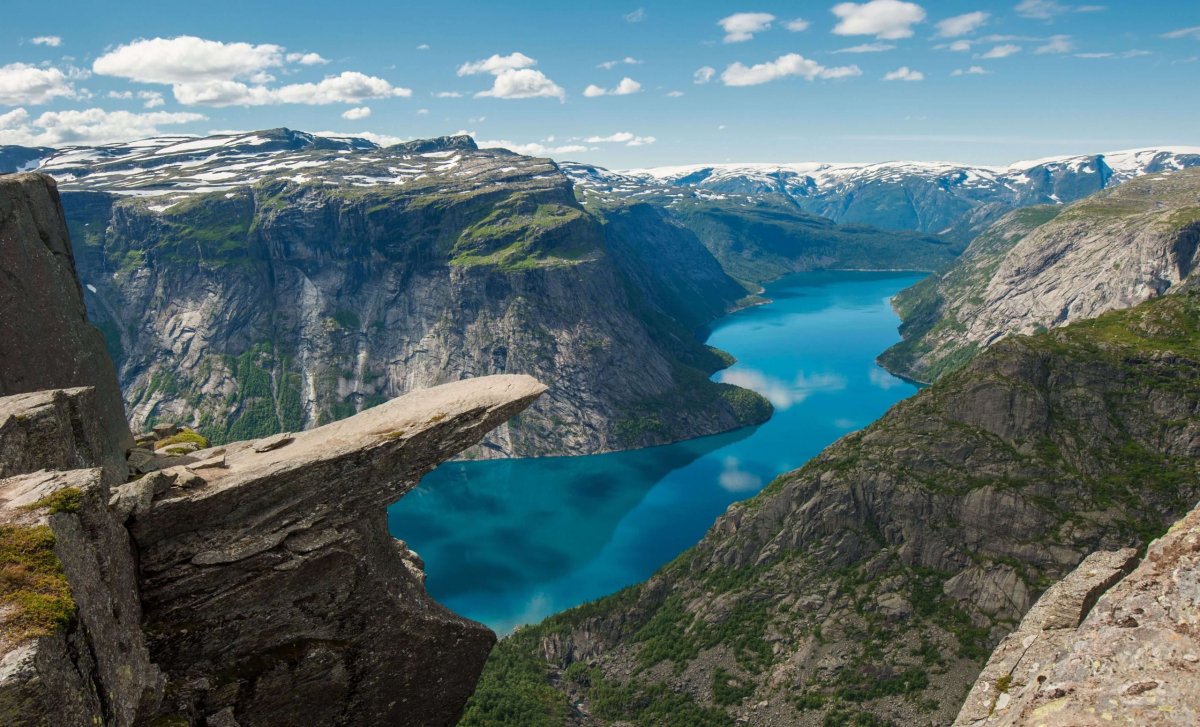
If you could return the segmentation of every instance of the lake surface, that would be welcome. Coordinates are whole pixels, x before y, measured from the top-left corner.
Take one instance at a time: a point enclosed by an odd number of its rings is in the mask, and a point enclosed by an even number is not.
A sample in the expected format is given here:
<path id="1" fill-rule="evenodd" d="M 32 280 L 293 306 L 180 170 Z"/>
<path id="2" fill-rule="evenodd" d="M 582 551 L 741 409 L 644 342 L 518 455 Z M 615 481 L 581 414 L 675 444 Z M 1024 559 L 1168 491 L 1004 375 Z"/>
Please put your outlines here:
<path id="1" fill-rule="evenodd" d="M 701 538 L 713 522 L 732 503 L 753 495 L 778 475 L 798 467 L 839 437 L 874 421 L 894 403 L 915 393 L 916 387 L 885 372 L 873 362 L 876 356 L 899 338 L 889 298 L 924 277 L 918 273 L 820 272 L 792 275 L 768 286 L 765 295 L 773 302 L 728 315 L 714 324 L 707 342 L 736 356 L 738 363 L 713 378 L 754 389 L 773 401 L 776 414 L 761 426 L 655 448 L 591 456 L 446 463 L 425 477 L 418 487 L 389 509 L 390 530 L 425 558 L 428 589 L 435 598 L 459 614 L 483 622 L 500 634 L 643 580 Z"/>

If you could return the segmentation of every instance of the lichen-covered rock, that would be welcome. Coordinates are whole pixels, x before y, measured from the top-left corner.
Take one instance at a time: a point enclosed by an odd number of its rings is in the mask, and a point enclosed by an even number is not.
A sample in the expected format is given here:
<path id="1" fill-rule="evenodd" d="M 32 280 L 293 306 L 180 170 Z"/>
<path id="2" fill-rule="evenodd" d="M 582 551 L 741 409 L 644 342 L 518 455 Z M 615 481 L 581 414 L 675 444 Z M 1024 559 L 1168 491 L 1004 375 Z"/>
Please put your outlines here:
<path id="1" fill-rule="evenodd" d="M 99 428 L 105 438 L 105 451 L 95 453 L 115 483 L 123 480 L 123 457 L 132 440 L 114 370 L 101 333 L 88 322 L 67 229 L 55 182 L 49 177 L 35 173 L 0 176 L 0 277 L 4 282 L 0 287 L 0 396 L 45 390 L 87 386 L 95 388 L 94 401 Z"/>
<path id="2" fill-rule="evenodd" d="M 1134 551 L 1094 554 L 1044 595 L 1012 634 L 997 648 L 973 689 L 955 724 L 961 727 L 1089 727 L 1112 724 L 1141 725 L 1200 725 L 1200 507 L 1175 524 L 1166 535 L 1150 545 L 1146 557 L 1136 568 Z"/>

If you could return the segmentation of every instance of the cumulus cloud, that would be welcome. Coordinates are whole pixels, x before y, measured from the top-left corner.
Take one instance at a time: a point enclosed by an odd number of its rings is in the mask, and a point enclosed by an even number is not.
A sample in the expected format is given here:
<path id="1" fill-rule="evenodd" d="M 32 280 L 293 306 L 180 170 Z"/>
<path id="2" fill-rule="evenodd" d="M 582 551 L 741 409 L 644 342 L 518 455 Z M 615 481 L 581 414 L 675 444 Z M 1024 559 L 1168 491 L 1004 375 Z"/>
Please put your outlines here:
<path id="1" fill-rule="evenodd" d="M 1023 0 L 1014 8 L 1018 14 L 1027 18 L 1049 20 L 1057 16 L 1070 13 L 1087 12 L 1093 12 L 1103 10 L 1104 6 L 1094 5 L 1072 5 L 1061 3 L 1056 0 Z"/>
<path id="2" fill-rule="evenodd" d="M 963 36 L 972 33 L 984 24 L 990 16 L 988 12 L 977 11 L 944 19 L 936 24 L 938 36 L 947 38 Z"/>
<path id="3" fill-rule="evenodd" d="M 545 97 L 557 98 L 561 101 L 565 101 L 565 91 L 541 72 L 532 68 L 537 61 L 517 51 L 507 56 L 493 55 L 487 59 L 466 63 L 460 66 L 457 72 L 459 76 L 490 74 L 494 76 L 493 87 L 488 90 L 477 92 L 475 97 L 490 97 L 504 99 L 519 99 Z"/>
<path id="4" fill-rule="evenodd" d="M 879 42 L 873 42 L 835 50 L 834 53 L 865 53 L 884 52 L 896 48 L 896 45 Z"/>
<path id="5" fill-rule="evenodd" d="M 485 74 L 497 75 L 506 71 L 527 68 L 535 65 L 537 61 L 519 52 L 515 52 L 506 56 L 495 54 L 486 59 L 465 63 L 458 68 L 457 75 L 461 77 L 470 75 Z"/>
<path id="6" fill-rule="evenodd" d="M 639 92 L 642 87 L 640 83 L 628 77 L 624 77 L 614 88 L 608 89 L 592 84 L 586 87 L 583 93 L 584 97 L 596 97 L 610 95 L 616 96 L 633 94 Z"/>
<path id="7" fill-rule="evenodd" d="M 68 98 L 76 95 L 67 73 L 57 68 L 49 67 L 42 68 L 18 62 L 0 66 L 0 106 L 40 105 L 48 103 L 57 98 Z"/>
<path id="8" fill-rule="evenodd" d="M 863 73 L 857 65 L 833 67 L 827 67 L 817 62 L 794 53 L 789 53 L 769 62 L 747 66 L 739 62 L 729 65 L 721 75 L 721 81 L 728 86 L 747 86 L 756 85 L 791 76 L 798 76 L 810 81 L 818 79 L 834 79 L 858 76 Z"/>
<path id="9" fill-rule="evenodd" d="M 42 45 L 50 47 L 59 47 L 63 41 L 60 36 L 48 35 L 46 36 L 39 36 L 31 38 L 30 42 L 35 45 Z"/>
<path id="10" fill-rule="evenodd" d="M 970 52 L 972 45 L 971 41 L 965 40 L 957 40 L 944 47 L 955 52 Z"/>
<path id="11" fill-rule="evenodd" d="M 638 136 L 628 132 L 619 132 L 606 136 L 591 136 L 583 140 L 589 143 L 617 143 L 632 147 L 648 145 L 656 142 L 656 138 L 652 136 Z"/>
<path id="12" fill-rule="evenodd" d="M 330 61 L 324 58 L 317 53 L 313 52 L 305 53 L 288 53 L 285 59 L 289 62 L 307 66 L 328 64 Z"/>
<path id="13" fill-rule="evenodd" d="M 459 98 L 464 97 L 462 93 L 455 91 L 444 91 L 440 92 L 437 92 L 432 95 L 437 98 Z"/>
<path id="14" fill-rule="evenodd" d="M 272 88 L 261 85 L 252 86 L 238 81 L 215 81 L 175 84 L 173 90 L 176 100 L 185 105 L 203 105 L 216 107 L 291 104 L 326 105 L 336 103 L 359 103 L 368 99 L 411 96 L 411 89 L 395 87 L 386 80 L 356 72 L 348 71 L 336 76 L 330 76 L 318 82 L 293 84 Z"/>
<path id="15" fill-rule="evenodd" d="M 911 69 L 905 65 L 893 71 L 889 72 L 884 75 L 883 80 L 888 81 L 922 81 L 925 77 L 923 73 L 919 71 Z"/>
<path id="16" fill-rule="evenodd" d="M 801 32 L 806 30 L 812 25 L 809 21 L 802 18 L 796 18 L 789 21 L 784 25 L 788 31 L 795 32 Z"/>
<path id="17" fill-rule="evenodd" d="M 143 102 L 144 108 L 151 109 L 165 105 L 165 100 L 162 93 L 155 91 L 138 91 L 137 98 Z"/>
<path id="18" fill-rule="evenodd" d="M 348 109 L 341 114 L 341 117 L 348 120 L 360 120 L 370 117 L 372 112 L 370 108 L 365 106 Z"/>
<path id="19" fill-rule="evenodd" d="M 610 70 L 618 65 L 624 64 L 627 65 L 639 65 L 643 63 L 643 61 L 629 56 L 627 56 L 620 60 L 612 60 L 601 63 L 596 67 L 606 70 Z"/>
<path id="20" fill-rule="evenodd" d="M 707 66 L 703 66 L 695 71 L 693 74 L 693 82 L 696 84 L 704 84 L 709 82 L 716 76 L 716 71 L 713 67 Z"/>
<path id="21" fill-rule="evenodd" d="M 292 64 L 311 66 L 328 63 L 327 59 L 314 52 L 288 53 L 284 47 L 272 44 L 227 43 L 190 36 L 179 36 L 174 38 L 139 39 L 119 46 L 95 59 L 92 68 L 96 74 L 120 77 L 139 82 L 171 85 L 174 98 L 184 105 L 231 106 L 257 106 L 284 103 L 318 105 L 337 103 L 358 103 L 366 99 L 411 96 L 411 89 L 394 86 L 384 79 L 350 71 L 315 82 L 291 84 L 278 87 L 268 86 L 276 80 L 270 71 Z"/>
<path id="22" fill-rule="evenodd" d="M 63 146 L 110 143 L 160 135 L 162 126 L 183 124 L 206 120 L 205 116 L 195 113 L 107 111 L 99 108 L 43 113 L 34 118 L 22 107 L 0 116 L 0 144 L 11 144 L 58 147 Z"/>
<path id="23" fill-rule="evenodd" d="M 724 42 L 728 43 L 743 42 L 752 39 L 754 34 L 768 30 L 776 18 L 773 14 L 757 12 L 744 12 L 734 14 L 719 20 L 717 24 L 725 31 Z"/>
<path id="24" fill-rule="evenodd" d="M 912 26 L 921 22 L 926 18 L 926 13 L 920 5 L 900 0 L 871 0 L 865 3 L 842 2 L 836 5 L 830 11 L 840 19 L 833 32 L 839 35 L 873 35 L 880 39 L 889 40 L 907 38 L 913 35 Z"/>
<path id="25" fill-rule="evenodd" d="M 884 390 L 888 390 L 902 386 L 906 383 L 901 379 L 880 368 L 876 367 L 869 370 L 868 377 L 871 384 L 876 387 Z"/>
<path id="26" fill-rule="evenodd" d="M 683 91 L 673 90 L 666 94 L 668 97 L 675 98 L 681 97 L 685 95 Z"/>
<path id="27" fill-rule="evenodd" d="M 979 58 L 986 59 L 1000 59 L 1008 57 L 1022 51 L 1021 47 L 1013 44 L 997 45 L 985 53 L 979 56 Z"/>
<path id="28" fill-rule="evenodd" d="M 100 56 L 94 61 L 92 69 L 97 74 L 125 78 L 139 82 L 171 84 L 226 80 L 250 76 L 268 69 L 282 66 L 285 62 L 284 47 L 272 44 L 254 45 L 242 42 L 225 43 L 192 36 L 180 36 L 175 38 L 140 39 L 120 46 Z"/>
<path id="29" fill-rule="evenodd" d="M 1071 40 L 1071 36 L 1067 35 L 1056 35 L 1050 37 L 1045 43 L 1034 50 L 1035 54 L 1059 54 L 1068 53 L 1074 50 L 1075 45 Z"/>
<path id="30" fill-rule="evenodd" d="M 950 74 L 956 77 L 967 75 L 985 75 L 989 73 L 982 66 L 974 65 L 964 69 L 956 69 Z"/>

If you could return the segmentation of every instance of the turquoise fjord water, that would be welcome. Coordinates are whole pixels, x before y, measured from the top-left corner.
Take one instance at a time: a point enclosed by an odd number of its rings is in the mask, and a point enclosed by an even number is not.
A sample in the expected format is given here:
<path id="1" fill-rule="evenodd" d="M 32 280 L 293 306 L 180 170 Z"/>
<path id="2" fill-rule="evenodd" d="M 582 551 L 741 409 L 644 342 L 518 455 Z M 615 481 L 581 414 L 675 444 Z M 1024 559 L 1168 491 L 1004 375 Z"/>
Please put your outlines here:
<path id="1" fill-rule="evenodd" d="M 707 343 L 732 353 L 739 362 L 715 378 L 751 388 L 767 396 L 777 408 L 771 420 L 761 426 L 649 449 L 591 456 L 446 463 L 425 477 L 420 485 L 389 509 L 390 530 L 425 558 L 430 593 L 451 609 L 503 633 L 643 580 L 698 540 L 729 504 L 753 495 L 776 476 L 800 466 L 841 435 L 871 423 L 897 401 L 915 393 L 916 387 L 885 372 L 873 362 L 878 353 L 898 340 L 896 318 L 887 299 L 921 279 L 921 274 L 882 272 L 821 272 L 792 275 L 766 287 L 771 303 L 727 315 L 715 323 Z"/>

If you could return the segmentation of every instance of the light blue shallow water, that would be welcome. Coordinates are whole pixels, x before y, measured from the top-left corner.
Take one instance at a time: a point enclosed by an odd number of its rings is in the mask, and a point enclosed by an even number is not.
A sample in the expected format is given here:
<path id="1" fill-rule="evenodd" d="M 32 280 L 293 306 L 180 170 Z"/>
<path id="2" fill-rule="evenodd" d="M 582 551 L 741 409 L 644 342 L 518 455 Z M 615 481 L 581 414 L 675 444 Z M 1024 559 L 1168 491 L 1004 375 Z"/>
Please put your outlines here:
<path id="1" fill-rule="evenodd" d="M 766 287 L 772 303 L 737 312 L 716 322 L 707 343 L 734 354 L 739 363 L 717 375 L 718 379 L 755 389 L 769 398 L 777 409 L 770 421 L 758 427 L 650 449 L 593 456 L 446 463 L 423 479 L 421 485 L 389 509 L 390 530 L 425 558 L 430 594 L 453 610 L 502 632 L 639 582 L 701 538 L 717 516 L 733 502 L 753 495 L 775 476 L 798 467 L 842 435 L 871 423 L 897 401 L 915 393 L 916 387 L 886 373 L 874 363 L 875 356 L 898 339 L 898 320 L 888 304 L 889 297 L 923 277 L 914 273 L 824 272 L 793 275 Z"/>

